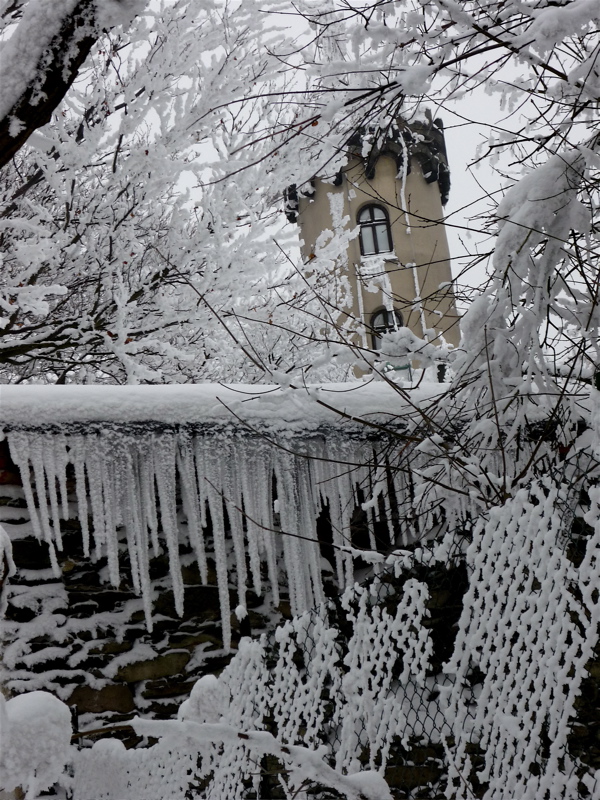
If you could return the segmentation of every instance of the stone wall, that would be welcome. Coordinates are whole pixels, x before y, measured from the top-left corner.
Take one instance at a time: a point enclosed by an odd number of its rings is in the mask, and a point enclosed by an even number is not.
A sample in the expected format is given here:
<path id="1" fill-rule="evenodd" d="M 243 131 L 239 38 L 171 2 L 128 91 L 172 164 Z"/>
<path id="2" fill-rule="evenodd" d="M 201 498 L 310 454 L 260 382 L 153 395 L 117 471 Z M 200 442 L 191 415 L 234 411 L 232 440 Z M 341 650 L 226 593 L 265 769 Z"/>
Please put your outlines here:
<path id="1" fill-rule="evenodd" d="M 53 575 L 47 547 L 32 536 L 28 513 L 17 471 L 0 442 L 0 520 L 12 541 L 17 574 L 9 581 L 7 613 L 2 625 L 1 684 L 6 695 L 47 688 L 78 711 L 80 730 L 94 729 L 104 725 L 122 725 L 137 712 L 159 718 L 172 718 L 200 674 L 219 673 L 229 661 L 241 635 L 255 635 L 274 627 L 290 610 L 284 599 L 276 610 L 268 598 L 249 592 L 246 601 L 248 616 L 240 621 L 232 614 L 233 641 L 231 653 L 223 649 L 218 592 L 213 561 L 209 558 L 209 585 L 202 585 L 194 556 L 189 548 L 180 548 L 185 594 L 183 615 L 178 617 L 170 584 L 168 556 L 163 553 L 152 559 L 150 566 L 153 595 L 153 630 L 147 629 L 141 600 L 135 593 L 128 577 L 127 552 L 121 553 L 122 579 L 119 587 L 109 585 L 106 558 L 95 562 L 83 556 L 78 519 L 61 520 L 64 550 L 58 554 L 61 576 Z M 125 730 L 117 734 L 129 744 L 136 742 L 132 733 Z M 238 604 L 234 589 L 230 593 L 231 608 Z"/>

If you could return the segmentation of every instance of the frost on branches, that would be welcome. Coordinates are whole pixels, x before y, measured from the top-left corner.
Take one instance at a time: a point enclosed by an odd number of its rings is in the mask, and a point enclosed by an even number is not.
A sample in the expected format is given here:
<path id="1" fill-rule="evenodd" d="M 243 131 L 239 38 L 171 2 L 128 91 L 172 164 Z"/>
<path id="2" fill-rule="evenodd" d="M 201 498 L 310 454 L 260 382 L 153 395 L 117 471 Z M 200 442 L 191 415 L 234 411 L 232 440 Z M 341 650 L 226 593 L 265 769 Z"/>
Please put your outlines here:
<path id="1" fill-rule="evenodd" d="M 282 307 L 282 286 L 287 302 L 290 276 L 296 275 L 299 287 L 294 302 L 301 306 L 306 302 L 305 280 L 301 280 L 290 234 L 281 235 L 283 216 L 276 205 L 289 177 L 280 163 L 276 180 L 266 180 L 270 137 L 262 137 L 263 126 L 277 127 L 281 111 L 269 98 L 283 87 L 281 62 L 269 53 L 269 46 L 282 42 L 282 32 L 263 24 L 263 10 L 246 1 L 233 8 L 196 1 L 180 3 L 109 2 L 28 0 L 14 4 L 0 0 L 0 117 L 31 82 L 43 95 L 44 59 L 53 57 L 44 48 L 72 11 L 84 26 L 73 34 L 75 41 L 87 36 L 89 56 L 61 106 L 5 166 L 0 177 L 0 366 L 3 384 L 31 380 L 52 383 L 159 383 L 260 378 L 303 359 L 298 353 L 312 333 L 309 316 L 297 328 L 306 335 L 290 346 L 290 310 Z M 68 36 L 51 65 L 58 74 L 71 54 Z M 6 112 L 14 135 L 19 125 L 17 117 Z"/>

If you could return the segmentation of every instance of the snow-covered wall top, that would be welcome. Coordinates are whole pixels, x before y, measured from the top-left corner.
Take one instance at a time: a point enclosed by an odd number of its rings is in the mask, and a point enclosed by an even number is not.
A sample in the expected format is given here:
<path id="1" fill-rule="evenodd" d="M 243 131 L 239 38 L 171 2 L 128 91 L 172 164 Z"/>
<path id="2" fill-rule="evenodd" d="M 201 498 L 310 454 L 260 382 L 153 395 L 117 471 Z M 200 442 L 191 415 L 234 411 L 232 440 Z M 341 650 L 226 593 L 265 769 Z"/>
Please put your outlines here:
<path id="1" fill-rule="evenodd" d="M 332 425 L 353 427 L 353 422 L 362 428 L 364 422 L 397 422 L 398 415 L 406 414 L 412 406 L 440 392 L 440 384 L 429 384 L 425 387 L 408 391 L 379 381 L 372 381 L 296 388 L 265 385 L 231 385 L 209 384 L 154 386 L 0 386 L 0 429 L 43 427 L 59 424 L 104 422 L 117 424 L 152 422 L 170 425 L 190 424 L 223 425 L 234 423 L 240 427 L 257 425 L 298 435 Z"/>
<path id="2" fill-rule="evenodd" d="M 353 523 L 355 511 L 362 506 L 369 537 L 367 549 L 376 550 L 375 521 L 384 519 L 390 548 L 396 539 L 387 523 L 392 517 L 387 487 L 392 480 L 396 502 L 408 496 L 403 469 L 390 468 L 390 441 L 409 430 L 408 418 L 431 398 L 439 396 L 439 383 L 412 390 L 374 381 L 306 387 L 193 385 L 173 386 L 5 386 L 0 389 L 0 438 L 6 437 L 12 459 L 20 473 L 34 536 L 47 544 L 54 573 L 61 575 L 57 554 L 64 548 L 61 522 L 76 514 L 81 524 L 83 553 L 96 561 L 106 555 L 110 581 L 119 587 L 122 553 L 127 550 L 132 583 L 143 599 L 148 627 L 152 626 L 151 554 L 168 553 L 176 610 L 182 614 L 184 591 L 179 551 L 182 544 L 193 548 L 204 585 L 208 579 L 207 552 L 213 552 L 222 615 L 223 643 L 230 647 L 230 583 L 237 583 L 237 606 L 245 608 L 248 579 L 257 595 L 262 593 L 263 574 L 268 574 L 275 605 L 279 603 L 279 582 L 286 587 L 292 613 L 300 613 L 324 599 L 318 519 L 325 508 L 331 529 L 332 564 L 341 586 L 354 583 L 354 560 L 357 554 Z M 396 531 L 404 542 L 405 530 Z"/>

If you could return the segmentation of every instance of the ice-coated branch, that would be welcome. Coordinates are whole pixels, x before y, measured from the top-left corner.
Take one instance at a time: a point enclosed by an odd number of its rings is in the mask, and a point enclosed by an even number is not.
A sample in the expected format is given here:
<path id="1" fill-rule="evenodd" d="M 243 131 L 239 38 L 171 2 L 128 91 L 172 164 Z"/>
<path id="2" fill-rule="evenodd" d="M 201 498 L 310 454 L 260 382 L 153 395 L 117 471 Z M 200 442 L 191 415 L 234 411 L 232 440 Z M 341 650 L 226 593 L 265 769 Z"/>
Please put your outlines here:
<path id="1" fill-rule="evenodd" d="M 91 0 L 64 0 L 47 4 L 44 0 L 31 0 L 11 38 L 2 46 L 0 76 L 0 167 L 4 166 L 24 144 L 35 130 L 49 122 L 52 113 L 65 96 L 97 38 L 94 29 L 95 2 Z"/>
<path id="2" fill-rule="evenodd" d="M 16 28 L 0 50 L 0 168 L 7 164 L 27 141 L 35 130 L 47 124 L 56 109 L 77 77 L 100 33 L 97 0 L 29 0 Z M 99 5 L 122 6 L 126 12 L 132 4 L 126 0 L 119 3 L 113 2 Z M 100 15 L 100 22 L 111 20 L 105 13 Z"/>

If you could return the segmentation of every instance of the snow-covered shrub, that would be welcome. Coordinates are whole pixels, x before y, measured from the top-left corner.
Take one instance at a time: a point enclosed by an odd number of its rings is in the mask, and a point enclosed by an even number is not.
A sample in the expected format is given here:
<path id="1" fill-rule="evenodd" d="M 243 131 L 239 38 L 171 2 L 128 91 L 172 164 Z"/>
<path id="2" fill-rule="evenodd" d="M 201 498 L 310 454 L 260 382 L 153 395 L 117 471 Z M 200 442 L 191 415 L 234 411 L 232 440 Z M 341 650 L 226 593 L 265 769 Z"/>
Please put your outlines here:
<path id="1" fill-rule="evenodd" d="M 10 791 L 19 788 L 24 789 L 27 800 L 34 800 L 41 792 L 49 789 L 63 777 L 65 768 L 71 757 L 71 736 L 72 730 L 70 709 L 61 701 L 47 692 L 35 691 L 12 698 L 6 702 L 0 693 L 0 788 Z"/>

